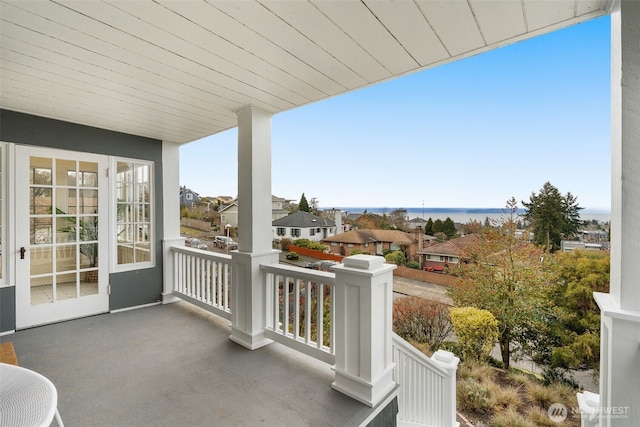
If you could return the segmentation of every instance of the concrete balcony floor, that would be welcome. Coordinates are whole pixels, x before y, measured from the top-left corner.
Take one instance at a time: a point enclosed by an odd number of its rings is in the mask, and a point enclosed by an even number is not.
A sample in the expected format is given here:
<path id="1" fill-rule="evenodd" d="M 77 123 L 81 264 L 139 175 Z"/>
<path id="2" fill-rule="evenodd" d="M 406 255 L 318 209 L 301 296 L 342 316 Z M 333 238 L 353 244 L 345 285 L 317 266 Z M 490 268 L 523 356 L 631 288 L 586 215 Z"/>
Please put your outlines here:
<path id="1" fill-rule="evenodd" d="M 371 417 L 372 409 L 330 388 L 333 376 L 332 367 L 275 343 L 254 351 L 247 350 L 229 340 L 230 328 L 227 321 L 182 302 L 110 314 L 106 314 L 24 330 L 0 338 L 2 342 L 13 342 L 20 365 L 43 374 L 56 385 L 59 395 L 59 409 L 63 422 L 69 426 L 354 426 Z"/>

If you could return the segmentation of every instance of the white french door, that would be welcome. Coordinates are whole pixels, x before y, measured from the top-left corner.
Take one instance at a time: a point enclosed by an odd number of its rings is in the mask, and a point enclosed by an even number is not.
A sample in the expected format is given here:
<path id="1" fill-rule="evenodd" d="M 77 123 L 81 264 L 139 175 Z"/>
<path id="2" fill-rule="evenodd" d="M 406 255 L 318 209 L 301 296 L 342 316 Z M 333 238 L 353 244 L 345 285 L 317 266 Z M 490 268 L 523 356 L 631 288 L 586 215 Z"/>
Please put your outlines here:
<path id="1" fill-rule="evenodd" d="M 108 180 L 107 175 L 108 157 L 78 152 L 21 146 L 16 146 L 15 188 L 16 202 L 16 245 L 19 252 L 16 258 L 16 325 L 18 329 L 90 315 L 108 311 Z"/>

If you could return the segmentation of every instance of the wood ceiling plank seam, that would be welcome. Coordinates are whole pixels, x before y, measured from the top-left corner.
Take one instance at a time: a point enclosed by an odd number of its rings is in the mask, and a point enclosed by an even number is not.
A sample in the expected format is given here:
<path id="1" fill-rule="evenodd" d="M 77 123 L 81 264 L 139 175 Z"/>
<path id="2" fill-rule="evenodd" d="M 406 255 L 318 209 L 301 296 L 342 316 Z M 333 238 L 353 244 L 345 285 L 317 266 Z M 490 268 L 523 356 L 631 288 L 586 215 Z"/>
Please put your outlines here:
<path id="1" fill-rule="evenodd" d="M 427 0 L 413 0 L 417 2 L 418 6 L 429 19 L 430 23 L 449 52 L 453 57 L 463 54 L 476 51 L 486 46 L 480 34 L 470 10 L 467 0 L 451 0 L 443 2 L 434 2 Z"/>
<path id="2" fill-rule="evenodd" d="M 90 104 L 77 99 L 101 99 L 100 105 L 111 105 L 115 107 L 107 110 L 117 111 L 122 117 L 137 117 L 145 122 L 172 123 L 175 129 L 177 123 L 194 131 L 205 132 L 210 130 L 211 126 L 188 119 L 182 118 L 172 112 L 167 112 L 147 107 L 143 108 L 134 104 L 128 103 L 118 98 L 114 98 L 79 86 L 51 80 L 35 73 L 31 73 L 24 69 L 20 71 L 11 69 L 10 62 L 5 61 L 0 68 L 9 79 L 13 75 L 18 76 L 22 75 L 23 80 L 30 85 L 23 88 L 29 88 L 35 93 L 51 96 L 58 94 L 57 98 L 64 102 L 67 107 L 65 111 L 74 112 L 91 110 Z M 45 103 L 45 99 L 39 98 Z"/>
<path id="3" fill-rule="evenodd" d="M 262 57 L 267 56 L 276 60 L 285 53 L 287 58 L 294 58 L 305 67 L 315 71 L 320 75 L 339 86 L 340 92 L 367 84 L 366 80 L 360 76 L 325 50 L 316 44 L 276 13 L 268 7 L 274 3 L 267 5 L 259 3 L 259 9 L 254 2 L 234 3 L 232 8 L 231 3 L 221 2 L 208 3 L 220 14 L 216 16 L 218 34 L 251 52 Z M 253 6 L 252 13 L 240 14 L 237 5 L 245 8 Z M 253 29 L 257 26 L 261 26 L 260 34 Z M 335 94 L 334 89 L 325 88 Z M 300 71 L 306 73 L 304 69 Z"/>
<path id="4" fill-rule="evenodd" d="M 158 95 L 151 93 L 142 91 L 135 87 L 125 86 L 115 82 L 104 82 L 97 76 L 90 76 L 90 81 L 84 82 L 82 78 L 88 73 L 70 67 L 65 67 L 59 63 L 45 61 L 42 56 L 37 56 L 27 55 L 24 50 L 16 51 L 4 49 L 3 60 L 39 70 L 40 69 L 45 69 L 58 80 L 67 81 L 66 84 L 90 85 L 95 88 L 103 95 L 114 93 L 120 95 L 123 101 L 146 108 L 153 106 L 166 107 L 164 111 L 168 110 L 175 111 L 177 116 L 183 117 L 185 119 L 192 120 L 196 123 L 210 123 L 219 126 L 224 126 L 228 124 L 211 117 L 207 112 L 195 106 L 182 103 L 185 107 L 177 108 L 176 104 L 180 101 L 173 101 L 170 105 L 163 103 L 163 98 Z M 28 58 L 34 61 L 41 61 L 47 66 L 39 67 L 30 65 L 28 61 L 20 61 L 21 57 Z M 133 96 L 130 91 L 142 93 L 142 96 Z M 118 88 L 118 86 L 122 86 L 125 90 Z M 156 98 L 154 101 L 148 98 Z"/>
<path id="5" fill-rule="evenodd" d="M 415 69 L 420 65 L 402 46 L 398 41 L 363 2 L 332 2 L 311 0 L 313 5 L 321 11 L 330 21 L 344 32 L 356 44 L 392 75 L 398 75 Z"/>
<path id="6" fill-rule="evenodd" d="M 454 56 L 442 39 L 442 38 L 438 33 L 430 21 L 430 19 L 425 12 L 418 3 L 419 0 L 412 0 L 416 7 L 427 23 L 438 41 L 445 51 L 449 59 L 450 59 Z"/>
<path id="7" fill-rule="evenodd" d="M 231 61 L 196 44 L 191 43 L 176 33 L 167 31 L 147 21 L 142 17 L 136 16 L 116 5 L 109 4 L 118 15 L 100 14 L 104 19 L 109 18 L 109 22 L 104 23 L 126 34 L 178 58 L 178 63 L 186 63 L 182 71 L 198 75 L 202 72 L 211 72 L 218 76 L 217 80 L 224 80 L 228 86 L 240 84 L 280 99 L 292 105 L 307 103 L 310 99 L 264 77 L 258 73 L 235 64 Z M 122 1 L 121 5 L 128 4 Z M 194 72 L 190 70 L 195 67 Z"/>
<path id="8" fill-rule="evenodd" d="M 467 4 L 468 6 L 476 26 L 481 37 L 483 42 L 483 45 L 487 46 L 488 44 L 487 40 L 485 36 L 482 28 L 479 22 L 478 18 L 474 9 L 473 4 L 471 0 L 467 0 Z"/>
<path id="9" fill-rule="evenodd" d="M 207 87 L 206 91 L 221 98 L 227 98 L 236 105 L 242 106 L 252 103 L 267 111 L 278 111 L 282 109 L 290 108 L 292 104 L 274 97 L 258 89 L 244 86 L 248 90 L 249 94 L 244 93 L 212 80 L 204 78 L 200 75 L 179 69 L 171 64 L 174 55 L 158 47 L 154 53 L 161 55 L 169 54 L 169 57 L 159 58 L 150 57 L 147 52 L 148 44 L 109 25 L 98 20 L 94 19 L 79 11 L 66 8 L 68 14 L 59 14 L 56 21 L 52 21 L 38 14 L 43 12 L 38 9 L 36 15 L 41 18 L 44 25 L 58 25 L 58 29 L 63 27 L 70 31 L 75 32 L 75 37 L 67 37 L 61 41 L 101 54 L 101 50 L 81 45 L 77 39 L 79 34 L 85 36 L 84 40 L 96 43 L 101 42 L 113 49 L 109 58 L 124 64 L 131 65 L 143 71 L 161 76 L 161 70 L 167 78 L 170 74 L 174 80 L 199 88 Z M 141 60 L 145 60 L 154 64 L 155 68 L 141 64 Z M 94 4 L 93 2 L 81 2 L 72 3 L 77 6 L 87 3 Z M 70 13 L 73 14 L 71 21 L 64 23 L 63 18 L 69 19 Z M 122 59 L 123 54 L 128 54 L 128 62 Z M 36 32 L 40 32 L 33 28 L 29 28 Z M 30 4 L 29 1 L 21 4 Z M 184 78 L 190 79 L 188 83 Z M 118 58 L 116 54 L 121 54 Z M 83 32 L 82 27 L 86 28 Z"/>
<path id="10" fill-rule="evenodd" d="M 531 0 L 524 0 L 524 6 L 527 10 L 527 16 L 529 20 L 528 27 L 531 31 L 548 27 L 556 24 L 560 22 L 567 22 L 576 17 L 574 14 L 574 0 L 556 0 L 552 2 L 543 2 Z"/>
<path id="11" fill-rule="evenodd" d="M 478 27 L 487 46 L 492 45 L 496 45 L 503 46 L 507 40 L 526 33 L 526 27 L 522 3 L 506 0 L 497 0 L 490 2 L 482 0 L 467 0 L 471 9 Z"/>
<path id="12" fill-rule="evenodd" d="M 32 44 L 37 45 L 47 45 L 40 40 L 46 38 L 50 48 L 54 47 L 61 51 L 69 51 L 69 49 L 74 49 L 86 56 L 90 56 L 96 60 L 94 64 L 108 72 L 129 78 L 137 72 L 144 74 L 136 81 L 143 82 L 153 81 L 156 77 L 162 81 L 157 83 L 157 86 L 161 88 L 169 86 L 173 84 L 180 84 L 183 88 L 188 87 L 195 89 L 196 92 L 205 93 L 202 88 L 184 85 L 183 83 L 157 73 L 153 73 L 141 67 L 122 62 L 124 68 L 121 72 L 109 68 L 112 64 L 113 58 L 99 51 L 88 50 L 85 46 L 70 43 L 63 39 L 54 37 L 51 35 L 46 35 L 31 28 L 7 21 L 6 16 L 2 16 L 5 23 L 2 27 L 5 29 L 11 26 L 11 34 L 19 33 L 20 37 L 25 40 L 32 40 L 35 34 L 41 38 L 33 41 Z M 236 115 L 231 112 L 242 104 L 215 94 L 208 93 L 209 96 L 214 96 L 218 105 L 227 106 L 230 118 Z M 56 25 L 58 30 L 71 32 L 66 36 L 69 38 L 77 37 L 75 30 L 57 23 L 51 23 L 51 25 Z M 106 42 L 96 39 L 97 42 L 102 43 L 108 46 Z M 59 43 L 61 46 L 51 46 L 52 43 Z M 38 22 L 39 25 L 44 25 L 47 21 Z M 100 61 L 104 62 L 105 66 L 99 65 Z M 76 59 L 80 60 L 80 53 Z M 81 33 L 82 36 L 91 37 Z M 206 101 L 210 104 L 210 98 Z M 39 19 L 45 19 L 38 16 Z"/>
<path id="13" fill-rule="evenodd" d="M 254 73 L 253 69 L 260 69 L 260 76 L 309 100 L 321 98 L 329 94 L 280 68 L 256 56 L 220 37 L 212 31 L 158 3 L 151 3 L 151 6 L 137 2 L 118 2 L 113 5 L 130 14 L 138 16 L 150 25 L 154 25 L 147 18 L 146 14 L 157 16 L 161 13 L 169 15 L 180 18 L 177 20 L 173 19 L 172 29 L 175 35 L 193 45 L 197 45 L 216 57 L 220 57 L 217 52 L 223 52 L 227 55 L 225 59 L 236 66 Z M 171 20 L 169 16 L 165 20 Z"/>
<path id="14" fill-rule="evenodd" d="M 365 5 L 390 32 L 415 60 L 422 67 L 432 64 L 449 57 L 448 53 L 415 3 L 411 1 L 406 1 L 393 3 L 374 0 L 364 0 Z"/>
<path id="15" fill-rule="evenodd" d="M 303 35 L 312 43 L 316 45 L 368 83 L 380 81 L 392 76 L 388 71 L 357 44 L 314 5 L 308 2 L 262 2 L 261 4 L 278 16 L 298 32 Z"/>
<path id="16" fill-rule="evenodd" d="M 123 79 L 130 82 L 129 87 L 143 88 L 149 93 L 153 93 L 159 90 L 165 94 L 170 89 L 168 84 L 153 84 L 150 79 L 134 79 L 128 74 L 121 74 L 122 77 L 118 79 L 110 79 L 111 74 L 103 75 L 96 74 L 97 80 L 103 80 L 111 84 L 117 85 L 122 83 Z M 28 29 L 16 28 L 11 34 L 18 34 L 18 36 L 22 35 L 21 39 L 13 39 L 20 47 L 31 46 L 35 49 L 39 49 L 50 54 L 54 54 L 58 55 L 67 60 L 64 62 L 75 61 L 79 64 L 83 64 L 87 67 L 92 67 L 96 70 L 106 70 L 102 66 L 91 64 L 70 55 L 69 49 L 66 49 L 67 56 L 50 49 L 46 49 L 34 44 L 25 41 L 26 37 L 21 31 L 29 31 Z M 201 105 L 208 105 L 209 111 L 227 116 L 234 121 L 237 117 L 231 112 L 235 105 L 231 104 L 228 110 L 217 108 L 213 111 L 210 103 L 202 100 Z M 177 95 L 182 95 L 186 92 L 177 87 L 173 92 Z M 198 100 L 197 93 L 194 93 L 188 98 Z M 96 58 L 104 60 L 104 56 L 96 54 Z M 74 46 L 74 48 L 81 50 L 85 55 L 87 51 Z M 4 40 L 10 37 L 3 35 Z M 60 40 L 59 43 L 65 43 Z M 173 83 L 170 80 L 169 84 Z"/>
<path id="17" fill-rule="evenodd" d="M 330 95 L 335 95 L 347 88 L 331 77 L 325 74 L 253 31 L 249 32 L 241 23 L 217 9 L 208 5 L 208 9 L 196 9 L 196 7 L 203 7 L 206 3 L 167 2 L 160 0 L 157 2 L 179 15 L 199 25 L 203 28 L 209 28 L 212 22 L 216 22 L 216 36 L 243 51 L 270 64 L 286 73 L 290 74 L 312 86 Z M 246 36 L 242 39 L 235 38 L 230 33 L 234 27 L 242 26 Z M 308 76 L 304 81 L 301 76 Z"/>

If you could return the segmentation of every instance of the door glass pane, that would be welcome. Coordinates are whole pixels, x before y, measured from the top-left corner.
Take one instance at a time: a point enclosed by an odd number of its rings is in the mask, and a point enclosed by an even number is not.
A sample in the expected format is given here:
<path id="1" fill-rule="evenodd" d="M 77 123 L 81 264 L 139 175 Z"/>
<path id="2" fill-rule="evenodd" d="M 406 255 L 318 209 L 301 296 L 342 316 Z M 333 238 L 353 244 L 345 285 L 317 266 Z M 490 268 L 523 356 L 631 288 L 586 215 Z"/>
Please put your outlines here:
<path id="1" fill-rule="evenodd" d="M 29 252 L 30 252 L 30 260 L 31 274 L 32 276 L 46 274 L 51 274 L 53 271 L 53 260 L 52 251 L 51 247 L 32 247 Z"/>
<path id="2" fill-rule="evenodd" d="M 94 190 L 80 189 L 79 192 L 79 213 L 85 213 L 83 214 L 93 213 L 97 213 L 98 199 L 98 190 Z"/>
<path id="3" fill-rule="evenodd" d="M 30 172 L 30 184 L 39 185 L 51 185 L 52 181 L 52 160 L 48 158 L 31 157 L 30 161 L 31 167 Z"/>
<path id="4" fill-rule="evenodd" d="M 53 303 L 53 286 L 52 282 L 53 278 L 52 276 L 47 276 L 45 277 L 39 277 L 31 278 L 30 285 L 30 297 L 31 305 L 37 305 L 44 304 Z"/>
<path id="5" fill-rule="evenodd" d="M 77 270 L 77 245 L 73 244 L 74 245 L 61 245 L 57 246 L 56 251 L 56 272 L 72 271 Z"/>
<path id="6" fill-rule="evenodd" d="M 77 298 L 77 273 L 69 273 L 67 274 L 58 274 L 56 277 L 56 300 L 59 301 L 73 299 Z"/>
<path id="7" fill-rule="evenodd" d="M 40 218 L 36 217 L 31 219 L 30 236 L 31 234 L 31 244 L 37 245 L 42 244 L 51 244 L 53 239 L 52 226 L 52 218 L 50 217 Z"/>
<path id="8" fill-rule="evenodd" d="M 52 192 L 51 188 L 39 187 L 32 187 L 30 190 L 30 214 L 42 215 L 51 214 L 52 212 Z"/>
<path id="9" fill-rule="evenodd" d="M 81 263 L 80 267 L 83 268 L 98 267 L 98 243 L 90 243 L 88 244 L 80 244 L 80 250 L 81 256 L 80 263 Z"/>
<path id="10" fill-rule="evenodd" d="M 56 221 L 56 242 L 61 243 L 76 242 L 76 218 L 72 216 L 65 216 L 63 217 L 57 217 L 55 221 Z"/>
<path id="11" fill-rule="evenodd" d="M 61 186 L 76 186 L 76 161 L 59 159 L 56 162 L 56 185 Z"/>
<path id="12" fill-rule="evenodd" d="M 77 213 L 77 207 L 78 203 L 76 195 L 77 195 L 77 190 L 73 188 L 61 188 L 57 187 L 56 190 L 56 214 L 60 215 L 73 214 Z"/>

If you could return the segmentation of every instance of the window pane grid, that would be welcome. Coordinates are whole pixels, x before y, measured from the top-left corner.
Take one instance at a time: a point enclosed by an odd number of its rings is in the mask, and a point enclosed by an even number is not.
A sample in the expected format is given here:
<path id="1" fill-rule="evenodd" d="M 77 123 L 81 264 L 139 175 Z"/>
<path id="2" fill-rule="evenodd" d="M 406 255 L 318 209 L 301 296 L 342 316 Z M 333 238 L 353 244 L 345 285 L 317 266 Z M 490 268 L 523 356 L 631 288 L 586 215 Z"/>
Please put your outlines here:
<path id="1" fill-rule="evenodd" d="M 116 167 L 117 171 L 116 182 L 116 205 L 117 209 L 116 220 L 117 264 L 120 265 L 150 262 L 153 223 L 151 201 L 152 188 L 151 183 L 151 165 L 132 161 L 118 161 Z"/>

